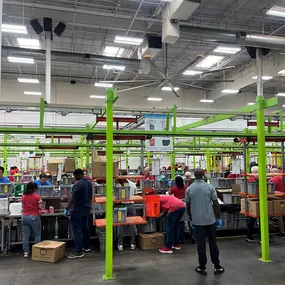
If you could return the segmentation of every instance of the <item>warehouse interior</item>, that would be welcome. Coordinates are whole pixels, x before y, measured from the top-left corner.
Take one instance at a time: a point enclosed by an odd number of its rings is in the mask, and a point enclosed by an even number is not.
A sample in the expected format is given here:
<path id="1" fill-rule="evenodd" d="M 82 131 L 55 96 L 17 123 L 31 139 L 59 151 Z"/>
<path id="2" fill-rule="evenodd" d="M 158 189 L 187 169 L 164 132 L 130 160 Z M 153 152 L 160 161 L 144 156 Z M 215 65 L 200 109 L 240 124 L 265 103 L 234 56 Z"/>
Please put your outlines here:
<path id="1" fill-rule="evenodd" d="M 55 282 L 62 284 L 103 284 L 108 281 L 117 284 L 187 284 L 259 284 L 283 284 L 284 260 L 285 173 L 283 112 L 285 105 L 285 2 L 281 0 L 31 0 L 0 0 L 0 209 L 0 275 L 3 285 L 48 284 Z M 163 218 L 155 209 L 155 202 L 162 208 L 162 196 L 172 197 L 178 175 L 183 178 L 184 202 L 189 188 L 199 180 L 195 175 L 197 169 L 204 170 L 203 182 L 213 186 L 219 203 L 221 224 L 216 232 L 222 266 L 226 269 L 223 275 L 217 277 L 208 251 L 208 276 L 202 276 L 195 268 L 198 264 L 195 227 L 186 209 L 179 226 L 181 251 L 176 252 L 174 243 L 170 254 L 161 255 L 168 238 L 169 215 Z M 88 214 L 88 228 L 90 232 L 91 252 L 76 252 L 69 260 L 76 239 L 71 206 L 75 194 L 77 169 L 84 170 L 84 178 L 92 187 L 91 209 Z M 31 235 L 25 250 L 24 199 L 31 182 L 37 183 L 36 195 L 42 200 L 39 217 L 41 242 L 33 246 L 36 236 Z M 130 204 L 136 214 L 129 215 Z M 132 241 L 132 229 L 135 229 L 135 242 Z M 133 184 L 136 192 L 130 192 Z"/>

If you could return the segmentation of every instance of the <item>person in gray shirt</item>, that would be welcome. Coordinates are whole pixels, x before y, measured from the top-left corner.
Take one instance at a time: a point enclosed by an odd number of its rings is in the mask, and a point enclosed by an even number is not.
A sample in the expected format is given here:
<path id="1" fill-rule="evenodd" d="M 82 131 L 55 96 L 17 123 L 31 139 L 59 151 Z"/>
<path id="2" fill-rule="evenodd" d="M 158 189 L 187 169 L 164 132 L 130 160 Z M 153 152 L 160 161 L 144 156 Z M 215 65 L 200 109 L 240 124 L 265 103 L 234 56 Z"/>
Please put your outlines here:
<path id="1" fill-rule="evenodd" d="M 211 260 L 215 267 L 214 272 L 216 276 L 224 272 L 224 268 L 220 264 L 218 247 L 216 243 L 216 228 L 222 226 L 222 222 L 220 219 L 220 208 L 215 188 L 211 185 L 206 183 L 203 179 L 204 173 L 203 169 L 196 169 L 194 173 L 196 180 L 192 185 L 187 188 L 185 200 L 188 214 L 192 223 L 195 228 L 199 265 L 195 270 L 202 275 L 207 275 L 206 265 L 207 261 L 206 248 L 206 238 L 208 237 L 211 259 Z"/>

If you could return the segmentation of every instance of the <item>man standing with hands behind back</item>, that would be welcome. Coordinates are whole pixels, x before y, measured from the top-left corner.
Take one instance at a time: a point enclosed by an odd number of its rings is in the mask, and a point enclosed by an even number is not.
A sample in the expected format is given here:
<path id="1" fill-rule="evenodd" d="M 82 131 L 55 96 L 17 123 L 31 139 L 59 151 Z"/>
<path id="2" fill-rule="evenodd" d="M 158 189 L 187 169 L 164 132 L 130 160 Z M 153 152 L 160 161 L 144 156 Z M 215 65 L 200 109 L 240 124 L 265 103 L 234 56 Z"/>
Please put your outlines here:
<path id="1" fill-rule="evenodd" d="M 75 249 L 75 253 L 68 255 L 68 258 L 80 258 L 84 257 L 83 247 L 85 252 L 90 252 L 90 238 L 89 221 L 89 217 L 91 209 L 92 201 L 92 186 L 91 182 L 84 178 L 84 173 L 82 169 L 76 169 L 73 174 L 76 182 L 72 190 L 72 197 L 69 202 L 67 207 L 64 212 L 64 215 L 67 216 L 70 209 L 70 218 L 74 239 Z"/>
<path id="2" fill-rule="evenodd" d="M 194 173 L 196 180 L 186 191 L 186 195 L 185 200 L 188 214 L 195 228 L 195 233 L 196 235 L 199 266 L 195 269 L 198 274 L 207 275 L 206 265 L 207 261 L 206 248 L 206 239 L 208 236 L 211 260 L 215 267 L 214 274 L 218 275 L 224 272 L 224 268 L 220 264 L 218 247 L 216 243 L 216 228 L 222 226 L 222 222 L 220 219 L 220 208 L 215 188 L 211 185 L 206 183 L 203 179 L 204 173 L 203 169 L 196 169 Z"/>

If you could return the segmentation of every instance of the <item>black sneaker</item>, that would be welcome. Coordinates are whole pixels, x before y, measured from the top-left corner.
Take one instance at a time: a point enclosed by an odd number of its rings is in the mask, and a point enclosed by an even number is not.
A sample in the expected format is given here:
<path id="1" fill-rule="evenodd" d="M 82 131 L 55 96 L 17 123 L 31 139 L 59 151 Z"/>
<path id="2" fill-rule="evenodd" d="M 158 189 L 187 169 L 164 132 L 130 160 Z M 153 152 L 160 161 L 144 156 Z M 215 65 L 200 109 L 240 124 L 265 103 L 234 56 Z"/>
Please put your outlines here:
<path id="1" fill-rule="evenodd" d="M 84 249 L 84 252 L 88 253 L 92 251 L 91 250 L 89 247 L 88 249 Z"/>
<path id="2" fill-rule="evenodd" d="M 219 275 L 225 272 L 225 269 L 221 266 L 217 266 L 219 267 L 215 267 L 214 272 L 215 275 Z"/>
<path id="3" fill-rule="evenodd" d="M 69 259 L 73 259 L 82 258 L 84 257 L 84 252 L 83 251 L 79 253 L 76 253 L 78 252 L 71 254 L 69 254 L 68 257 Z"/>
<path id="4" fill-rule="evenodd" d="M 194 238 L 191 239 L 192 244 L 196 244 L 196 239 Z"/>
<path id="5" fill-rule="evenodd" d="M 255 241 L 256 240 L 252 237 L 247 237 L 246 240 L 246 242 L 250 243 Z"/>
<path id="6" fill-rule="evenodd" d="M 195 271 L 200 274 L 203 275 L 207 275 L 207 271 L 205 267 L 203 267 L 199 266 L 195 268 Z"/>

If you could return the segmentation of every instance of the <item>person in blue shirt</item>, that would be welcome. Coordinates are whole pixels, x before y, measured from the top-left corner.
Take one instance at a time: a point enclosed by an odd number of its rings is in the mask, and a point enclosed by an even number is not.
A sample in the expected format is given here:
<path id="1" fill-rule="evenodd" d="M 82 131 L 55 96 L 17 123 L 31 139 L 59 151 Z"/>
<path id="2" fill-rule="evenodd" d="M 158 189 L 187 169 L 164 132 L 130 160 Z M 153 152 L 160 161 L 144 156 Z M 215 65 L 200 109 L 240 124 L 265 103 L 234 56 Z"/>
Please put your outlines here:
<path id="1" fill-rule="evenodd" d="M 64 212 L 64 216 L 67 216 L 70 210 L 70 218 L 74 239 L 75 249 L 75 253 L 68 255 L 68 258 L 80 258 L 84 257 L 83 247 L 85 252 L 90 252 L 90 239 L 89 218 L 91 209 L 93 192 L 92 189 L 92 183 L 85 178 L 84 177 L 84 173 L 82 169 L 76 169 L 73 174 L 76 181 L 73 187 L 72 192 L 72 196 L 69 202 L 67 207 Z"/>
<path id="2" fill-rule="evenodd" d="M 7 183 L 11 183 L 9 179 L 8 178 L 3 176 L 4 172 L 4 167 L 0 166 L 0 184 Z"/>
<path id="3" fill-rule="evenodd" d="M 51 184 L 47 179 L 47 175 L 45 174 L 40 174 L 39 179 L 35 181 L 34 181 L 37 185 L 38 187 L 45 186 L 51 186 Z"/>

